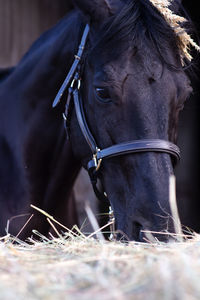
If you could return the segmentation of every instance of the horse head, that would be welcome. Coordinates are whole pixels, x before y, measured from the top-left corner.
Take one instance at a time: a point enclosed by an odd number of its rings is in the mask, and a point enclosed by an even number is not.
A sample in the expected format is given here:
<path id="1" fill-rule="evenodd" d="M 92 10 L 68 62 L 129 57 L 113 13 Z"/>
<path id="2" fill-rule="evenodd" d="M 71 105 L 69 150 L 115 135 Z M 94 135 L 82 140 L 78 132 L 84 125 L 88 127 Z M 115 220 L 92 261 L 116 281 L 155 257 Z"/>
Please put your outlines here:
<path id="1" fill-rule="evenodd" d="M 84 55 L 84 64 L 82 68 L 80 93 L 82 98 L 87 123 L 100 149 L 103 149 L 129 141 L 148 140 L 159 140 L 176 143 L 178 115 L 191 91 L 190 83 L 182 67 L 177 38 L 172 29 L 150 1 L 121 1 L 99 0 L 95 1 L 83 0 L 74 1 L 81 12 L 84 22 L 90 22 L 90 30 L 88 40 L 88 45 Z M 165 151 L 145 151 L 140 153 L 132 153 L 111 157 L 102 161 L 98 174 L 113 209 L 116 218 L 117 230 L 132 240 L 144 241 L 143 230 L 162 232 L 166 231 L 174 232 L 174 228 L 169 200 L 169 178 L 173 171 L 173 160 L 170 154 Z M 71 140 L 75 154 L 82 162 L 86 169 L 91 158 L 91 153 L 78 124 L 76 115 L 73 110 L 71 121 Z M 158 235 L 159 240 L 166 240 L 165 236 Z"/>

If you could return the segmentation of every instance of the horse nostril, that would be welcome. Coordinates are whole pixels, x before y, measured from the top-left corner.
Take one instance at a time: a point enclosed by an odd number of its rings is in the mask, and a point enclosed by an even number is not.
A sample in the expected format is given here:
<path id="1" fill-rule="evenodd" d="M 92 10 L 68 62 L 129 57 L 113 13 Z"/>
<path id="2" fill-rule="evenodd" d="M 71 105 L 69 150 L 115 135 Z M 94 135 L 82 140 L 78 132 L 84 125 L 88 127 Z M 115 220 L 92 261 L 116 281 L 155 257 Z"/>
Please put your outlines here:
<path id="1" fill-rule="evenodd" d="M 141 242 L 144 242 L 144 235 L 142 231 L 141 231 L 143 227 L 139 222 L 133 222 L 133 229 L 132 234 L 134 238 L 134 240 Z"/>

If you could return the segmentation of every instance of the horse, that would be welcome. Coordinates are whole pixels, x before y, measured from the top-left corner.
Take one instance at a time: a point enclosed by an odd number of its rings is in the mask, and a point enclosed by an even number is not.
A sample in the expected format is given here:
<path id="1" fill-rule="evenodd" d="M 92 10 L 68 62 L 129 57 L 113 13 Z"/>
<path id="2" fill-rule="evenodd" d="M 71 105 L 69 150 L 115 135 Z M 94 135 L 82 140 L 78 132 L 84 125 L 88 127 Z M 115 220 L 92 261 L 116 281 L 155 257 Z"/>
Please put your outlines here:
<path id="1" fill-rule="evenodd" d="M 127 0 L 105 1 L 73 0 L 76 8 L 51 29 L 46 32 L 35 42 L 16 67 L 1 76 L 0 101 L 1 120 L 0 125 L 0 155 L 1 159 L 0 172 L 0 235 L 4 235 L 8 223 L 10 233 L 24 239 L 31 235 L 32 229 L 36 229 L 46 236 L 51 228 L 43 216 L 30 208 L 31 204 L 39 207 L 55 217 L 58 221 L 69 228 L 78 222 L 75 204 L 72 195 L 73 183 L 82 165 L 88 170 L 94 190 L 100 200 L 109 202 L 114 212 L 118 239 L 145 241 L 145 230 L 157 232 L 175 232 L 169 200 L 169 178 L 173 173 L 175 162 L 179 157 L 179 150 L 176 145 L 178 116 L 192 90 L 189 79 L 183 68 L 177 38 L 173 30 L 152 3 L 147 0 Z M 154 235 L 160 240 L 167 241 L 169 237 L 165 234 Z M 33 213 L 34 215 L 20 233 L 25 222 Z M 97 187 L 97 180 L 101 181 L 101 191 Z M 177 11 L 179 3 L 172 8 Z"/>

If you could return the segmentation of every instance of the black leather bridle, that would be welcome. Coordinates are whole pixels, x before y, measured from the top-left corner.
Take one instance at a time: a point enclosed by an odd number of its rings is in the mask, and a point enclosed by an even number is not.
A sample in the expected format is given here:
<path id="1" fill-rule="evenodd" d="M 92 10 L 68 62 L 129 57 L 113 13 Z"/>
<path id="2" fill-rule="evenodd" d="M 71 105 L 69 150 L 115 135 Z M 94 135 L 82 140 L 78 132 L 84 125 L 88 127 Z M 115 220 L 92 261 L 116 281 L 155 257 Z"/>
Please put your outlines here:
<path id="1" fill-rule="evenodd" d="M 82 98 L 80 94 L 81 79 L 80 76 L 80 63 L 87 40 L 89 32 L 89 25 L 87 24 L 84 30 L 80 45 L 79 46 L 78 52 L 75 56 L 74 61 L 69 72 L 60 89 L 53 103 L 53 108 L 59 103 L 67 88 L 68 88 L 68 94 L 65 109 L 63 116 L 65 122 L 65 126 L 68 127 L 69 125 L 69 111 L 71 99 L 73 99 L 77 118 L 80 128 L 85 139 L 91 151 L 91 161 L 90 159 L 87 165 L 87 168 L 91 181 L 94 191 L 97 197 L 101 200 L 108 200 L 105 192 L 101 192 L 97 189 L 97 185 L 98 171 L 100 167 L 103 160 L 116 156 L 124 155 L 132 153 L 153 152 L 161 152 L 166 153 L 170 155 L 176 159 L 177 162 L 180 158 L 180 151 L 178 147 L 171 142 L 165 140 L 157 139 L 149 139 L 128 141 L 128 142 L 118 144 L 102 149 L 99 148 L 89 128 L 86 120 L 82 102 Z"/>

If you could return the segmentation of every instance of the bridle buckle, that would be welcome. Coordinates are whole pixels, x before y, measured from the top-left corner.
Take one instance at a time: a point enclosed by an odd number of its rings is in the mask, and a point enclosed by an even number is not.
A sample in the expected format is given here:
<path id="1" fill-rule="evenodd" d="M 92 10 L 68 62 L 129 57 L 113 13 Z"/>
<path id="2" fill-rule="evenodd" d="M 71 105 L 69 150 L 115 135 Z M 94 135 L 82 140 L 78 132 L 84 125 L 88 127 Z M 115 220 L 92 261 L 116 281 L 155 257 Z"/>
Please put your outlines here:
<path id="1" fill-rule="evenodd" d="M 110 229 L 110 233 L 109 240 L 112 241 L 116 240 L 116 236 L 115 223 L 115 218 L 113 210 L 111 206 L 109 206 L 109 217 Z"/>
<path id="2" fill-rule="evenodd" d="M 100 168 L 102 161 L 102 159 L 98 159 L 98 153 L 100 150 L 100 149 L 96 147 L 96 152 L 97 153 L 93 154 L 93 160 L 96 173 Z"/>
<path id="3" fill-rule="evenodd" d="M 80 90 L 81 82 L 80 77 L 79 79 L 79 74 L 77 73 L 76 72 L 75 76 L 72 81 L 70 87 L 73 91 L 74 90 L 75 84 L 76 82 L 76 86 L 77 90 Z"/>

